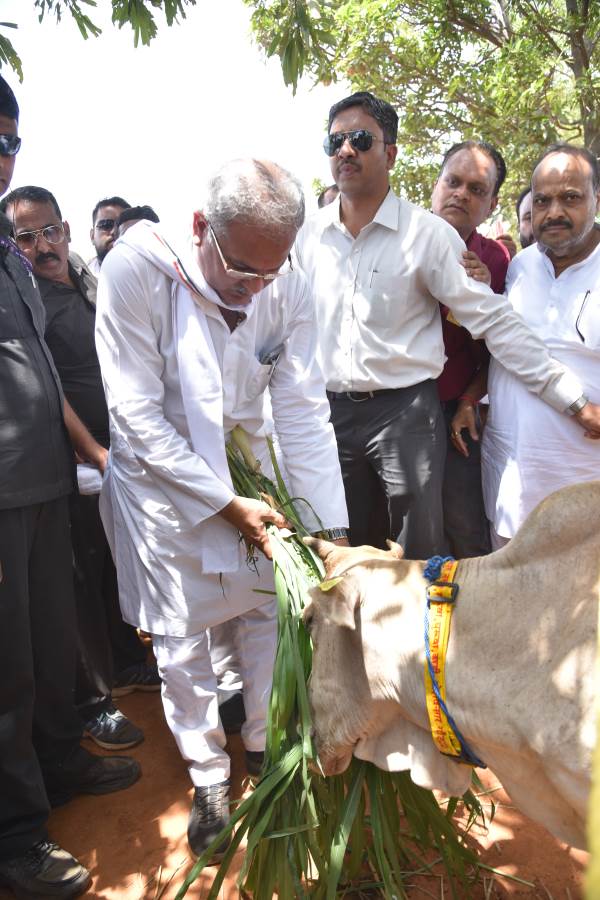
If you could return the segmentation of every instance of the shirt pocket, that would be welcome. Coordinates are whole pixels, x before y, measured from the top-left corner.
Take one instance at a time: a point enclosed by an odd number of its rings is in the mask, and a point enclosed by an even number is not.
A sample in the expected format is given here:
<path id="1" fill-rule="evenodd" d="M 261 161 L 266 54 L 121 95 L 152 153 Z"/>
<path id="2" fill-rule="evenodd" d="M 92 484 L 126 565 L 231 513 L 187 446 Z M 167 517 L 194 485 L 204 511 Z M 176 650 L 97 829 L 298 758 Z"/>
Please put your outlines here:
<path id="1" fill-rule="evenodd" d="M 270 381 L 274 368 L 272 363 L 264 364 L 260 363 L 255 357 L 250 357 L 246 362 L 247 367 L 243 375 L 243 380 L 240 393 L 242 403 L 247 403 L 251 402 L 264 393 Z"/>
<path id="2" fill-rule="evenodd" d="M 585 346 L 593 350 L 600 350 L 600 290 L 592 290 L 584 293 L 578 298 L 573 311 L 575 316 L 575 328 L 579 340 L 583 342 Z"/>
<path id="3" fill-rule="evenodd" d="M 374 328 L 382 338 L 387 331 L 395 328 L 396 324 L 404 319 L 408 300 L 412 294 L 413 286 L 413 280 L 410 276 L 401 274 L 389 274 L 373 271 L 362 284 L 357 285 L 354 301 L 354 311 L 359 321 L 369 328 Z"/>

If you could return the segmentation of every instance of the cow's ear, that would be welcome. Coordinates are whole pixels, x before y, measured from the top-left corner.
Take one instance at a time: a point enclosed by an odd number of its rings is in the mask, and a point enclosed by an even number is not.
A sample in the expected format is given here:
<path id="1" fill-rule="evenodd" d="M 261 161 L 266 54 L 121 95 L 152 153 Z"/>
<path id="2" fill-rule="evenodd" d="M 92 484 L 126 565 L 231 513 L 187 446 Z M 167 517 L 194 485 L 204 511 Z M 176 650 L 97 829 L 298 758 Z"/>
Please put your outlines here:
<path id="1" fill-rule="evenodd" d="M 339 564 L 343 562 L 349 557 L 354 558 L 355 552 L 355 548 L 340 546 L 325 540 L 308 536 L 303 538 L 303 542 L 313 550 L 324 563 L 327 577 L 334 571 Z"/>
<path id="2" fill-rule="evenodd" d="M 389 553 L 396 559 L 404 559 L 404 552 L 402 546 L 395 542 L 388 539 L 387 538 L 386 543 L 389 549 Z"/>

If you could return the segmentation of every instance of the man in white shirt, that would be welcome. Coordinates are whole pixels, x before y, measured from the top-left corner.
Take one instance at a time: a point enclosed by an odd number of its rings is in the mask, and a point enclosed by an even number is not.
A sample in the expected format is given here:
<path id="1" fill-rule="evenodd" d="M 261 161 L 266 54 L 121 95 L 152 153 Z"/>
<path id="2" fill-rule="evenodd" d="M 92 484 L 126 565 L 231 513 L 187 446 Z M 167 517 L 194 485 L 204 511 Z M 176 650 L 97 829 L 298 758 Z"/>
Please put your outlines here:
<path id="1" fill-rule="evenodd" d="M 535 242 L 512 260 L 507 277 L 508 299 L 557 360 L 565 364 L 580 380 L 583 395 L 576 405 L 584 409 L 600 400 L 600 230 L 595 221 L 600 205 L 600 174 L 597 159 L 586 149 L 567 144 L 557 144 L 547 150 L 535 168 L 532 180 L 532 225 Z M 548 495 L 563 486 L 600 478 L 600 445 L 583 433 L 574 419 L 563 416 L 528 392 L 500 362 L 492 360 L 489 379 L 490 410 L 482 448 L 483 478 L 486 512 L 492 524 L 492 544 L 497 549 L 513 537 L 527 515 Z"/>
<path id="2" fill-rule="evenodd" d="M 460 262 L 465 246 L 457 231 L 445 221 L 396 196 L 389 188 L 389 173 L 396 159 L 397 116 L 390 104 L 362 91 L 335 104 L 330 111 L 328 133 L 324 145 L 341 197 L 308 220 L 297 239 L 297 257 L 310 282 L 316 302 L 320 358 L 329 394 L 349 508 L 351 544 L 382 543 L 386 537 L 400 538 L 408 557 L 422 558 L 445 550 L 442 515 L 441 489 L 446 439 L 435 383 L 445 362 L 438 302 L 448 305 L 455 319 L 477 338 L 484 337 L 489 349 L 531 390 L 562 414 L 580 398 L 581 382 L 550 356 L 543 343 L 524 325 L 503 296 L 495 295 L 484 285 L 469 278 Z M 581 426 L 600 431 L 600 407 L 588 403 L 576 416 Z M 385 517 L 375 521 L 383 502 Z"/>
<path id="3" fill-rule="evenodd" d="M 105 260 L 98 298 L 97 343 L 111 420 L 111 458 L 103 492 L 104 520 L 115 550 L 123 618 L 151 633 L 163 686 L 164 714 L 186 761 L 196 790 L 187 830 L 191 850 L 200 855 L 228 819 L 229 762 L 217 704 L 217 686 L 209 653 L 207 629 L 234 620 L 247 716 L 242 731 L 249 771 L 259 769 L 265 745 L 265 723 L 276 640 L 275 603 L 256 590 L 273 590 L 271 567 L 262 557 L 248 567 L 239 533 L 268 556 L 270 552 L 265 523 L 285 524 L 283 517 L 264 503 L 234 496 L 226 460 L 225 443 L 234 426 L 241 423 L 265 456 L 265 390 L 269 387 L 274 422 L 292 495 L 307 499 L 319 520 L 306 526 L 325 529 L 333 540 L 348 525 L 343 486 L 322 376 L 315 357 L 316 335 L 313 309 L 305 277 L 290 269 L 289 252 L 304 217 L 304 201 L 298 180 L 272 162 L 238 160 L 224 166 L 209 182 L 207 204 L 193 216 L 193 246 L 177 256 L 154 224 L 142 221 L 128 230 Z"/>

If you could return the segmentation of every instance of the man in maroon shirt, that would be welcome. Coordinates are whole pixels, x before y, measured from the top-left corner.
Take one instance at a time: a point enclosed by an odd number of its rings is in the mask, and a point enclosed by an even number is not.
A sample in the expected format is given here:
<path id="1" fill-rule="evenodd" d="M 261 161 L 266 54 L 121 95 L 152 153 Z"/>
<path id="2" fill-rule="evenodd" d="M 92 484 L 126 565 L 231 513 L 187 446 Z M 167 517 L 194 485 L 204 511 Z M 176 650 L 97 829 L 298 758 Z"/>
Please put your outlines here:
<path id="1" fill-rule="evenodd" d="M 445 306 L 441 306 L 443 335 L 447 361 L 438 382 L 438 389 L 450 436 L 447 452 L 443 491 L 444 526 L 452 552 L 458 558 L 477 556 L 490 552 L 489 534 L 482 499 L 477 401 L 485 394 L 489 354 L 483 341 L 475 341 L 466 329 L 457 324 Z M 499 190 L 506 176 L 506 168 L 503 158 L 495 148 L 483 141 L 465 141 L 451 147 L 445 154 L 439 176 L 432 194 L 432 211 L 443 218 L 457 230 L 466 244 L 463 263 L 472 277 L 489 284 L 496 293 L 503 293 L 506 273 L 511 257 L 503 243 L 482 237 L 476 230 L 489 216 L 497 204 Z"/>

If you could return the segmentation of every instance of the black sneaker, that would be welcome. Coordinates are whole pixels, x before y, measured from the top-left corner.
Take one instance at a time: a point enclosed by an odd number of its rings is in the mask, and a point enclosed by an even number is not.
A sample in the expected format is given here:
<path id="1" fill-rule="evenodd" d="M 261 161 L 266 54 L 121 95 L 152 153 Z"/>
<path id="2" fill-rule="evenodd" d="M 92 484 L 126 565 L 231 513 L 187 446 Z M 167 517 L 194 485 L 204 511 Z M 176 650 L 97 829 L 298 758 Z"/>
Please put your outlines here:
<path id="1" fill-rule="evenodd" d="M 264 751 L 250 751 L 246 750 L 245 754 L 246 760 L 246 768 L 249 775 L 254 777 L 258 777 L 261 775 L 264 763 Z"/>
<path id="2" fill-rule="evenodd" d="M 112 690 L 112 696 L 117 698 L 136 691 L 153 692 L 160 690 L 162 684 L 156 663 L 149 664 L 145 662 L 141 662 L 127 668 L 118 674 L 115 678 Z"/>
<path id="3" fill-rule="evenodd" d="M 84 737 L 89 737 L 100 747 L 107 750 L 123 750 L 131 748 L 141 743 L 144 739 L 143 731 L 126 718 L 124 714 L 113 705 L 111 705 L 84 722 Z"/>
<path id="4" fill-rule="evenodd" d="M 228 823 L 230 818 L 229 799 L 230 782 L 228 780 L 214 785 L 196 787 L 188 821 L 188 829 L 187 833 L 189 846 L 196 856 L 200 856 Z M 228 836 L 214 851 L 209 864 L 213 864 L 220 861 L 230 844 L 231 836 Z"/>
<path id="5" fill-rule="evenodd" d="M 0 861 L 0 885 L 7 886 L 17 898 L 28 899 L 38 897 L 50 897 L 69 898 L 77 896 L 86 889 L 90 882 L 90 873 L 70 854 L 58 845 L 47 840 L 41 840 L 20 856 L 9 860 Z"/>
<path id="6" fill-rule="evenodd" d="M 56 807 L 64 804 L 78 794 L 101 795 L 126 789 L 138 780 L 141 774 L 140 764 L 135 760 L 126 756 L 101 757 L 88 753 L 79 747 L 79 752 L 71 764 L 68 760 L 64 765 L 56 767 L 50 772 L 44 771 L 44 778 L 50 805 Z"/>
<path id="7" fill-rule="evenodd" d="M 240 732 L 242 726 L 246 718 L 243 697 L 241 693 L 237 692 L 227 700 L 219 706 L 219 713 L 222 725 L 226 735 L 236 734 Z"/>

